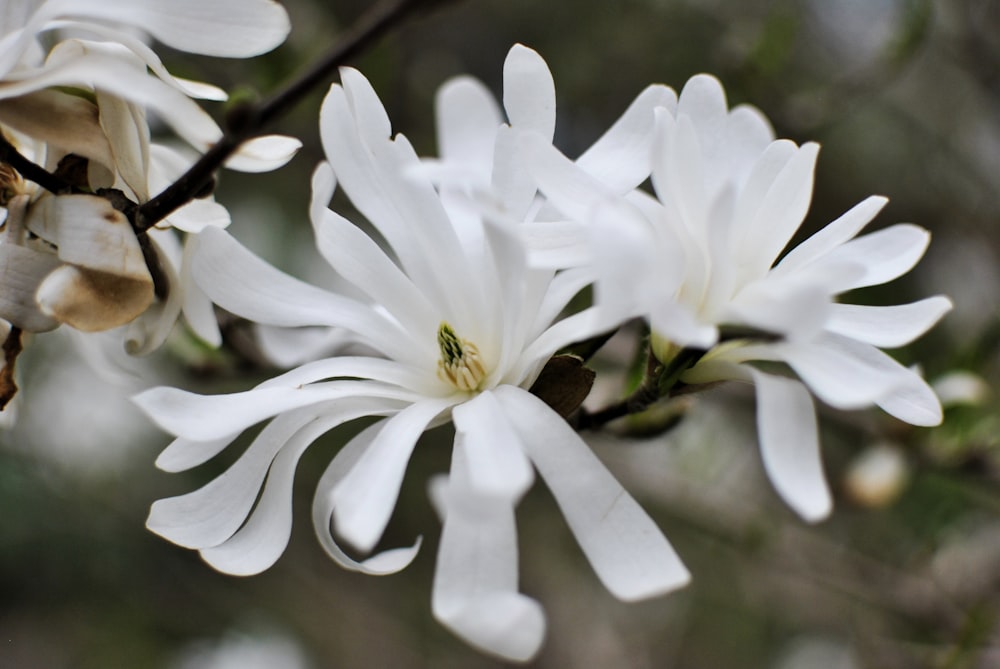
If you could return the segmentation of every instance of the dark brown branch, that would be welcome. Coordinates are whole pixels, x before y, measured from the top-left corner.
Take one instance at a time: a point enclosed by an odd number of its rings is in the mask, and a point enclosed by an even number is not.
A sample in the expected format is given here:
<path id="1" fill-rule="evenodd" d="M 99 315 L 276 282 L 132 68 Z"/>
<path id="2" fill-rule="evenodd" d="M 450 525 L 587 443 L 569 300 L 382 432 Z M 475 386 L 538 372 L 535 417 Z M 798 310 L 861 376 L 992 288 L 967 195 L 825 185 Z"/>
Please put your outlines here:
<path id="1" fill-rule="evenodd" d="M 284 114 L 317 86 L 329 80 L 337 68 L 347 63 L 371 46 L 389 31 L 417 10 L 434 8 L 451 0 L 383 0 L 361 17 L 324 58 L 282 89 L 259 104 L 248 103 L 236 108 L 229 114 L 224 136 L 182 176 L 162 192 L 138 208 L 135 223 L 138 232 L 145 231 L 205 190 L 213 178 L 215 173 L 243 142 L 259 134 L 273 121 Z"/>

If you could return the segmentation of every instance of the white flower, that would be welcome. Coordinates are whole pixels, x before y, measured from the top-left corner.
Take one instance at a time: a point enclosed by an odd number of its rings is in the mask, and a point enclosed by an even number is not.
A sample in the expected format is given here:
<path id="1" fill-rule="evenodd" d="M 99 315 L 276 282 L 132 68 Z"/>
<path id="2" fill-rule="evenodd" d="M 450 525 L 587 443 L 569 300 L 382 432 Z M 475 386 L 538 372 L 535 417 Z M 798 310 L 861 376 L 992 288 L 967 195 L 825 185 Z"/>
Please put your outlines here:
<path id="1" fill-rule="evenodd" d="M 176 543 L 199 550 L 205 560 L 225 573 L 248 574 L 266 570 L 284 551 L 291 527 L 291 486 L 296 462 L 314 439 L 334 427 L 363 416 L 385 417 L 359 433 L 337 454 L 319 483 L 312 514 L 319 540 L 334 559 L 346 568 L 376 575 L 400 570 L 411 561 L 420 545 L 383 552 L 358 563 L 338 548 L 330 528 L 361 552 L 374 549 L 392 512 L 411 452 L 424 429 L 451 421 L 456 431 L 450 479 L 435 489 L 445 518 L 433 599 L 434 615 L 471 644 L 510 659 L 526 660 L 536 653 L 544 634 L 544 617 L 538 604 L 518 592 L 514 508 L 538 472 L 544 478 L 596 573 L 614 595 L 630 601 L 663 593 L 685 584 L 689 575 L 658 528 L 557 413 L 528 391 L 546 361 L 562 347 L 608 328 L 593 308 L 557 321 L 559 312 L 582 287 L 577 276 L 527 268 L 522 249 L 507 230 L 468 215 L 452 219 L 404 136 L 392 139 L 389 118 L 369 83 L 356 70 L 344 69 L 341 86 L 332 86 L 321 111 L 321 136 L 328 160 L 314 171 L 311 216 L 319 249 L 333 267 L 371 299 L 371 304 L 334 294 L 295 280 L 254 257 L 221 229 L 206 228 L 193 266 L 196 279 L 216 303 L 241 316 L 273 326 L 341 326 L 384 357 L 338 357 L 306 364 L 244 393 L 206 397 L 164 387 L 140 394 L 135 400 L 162 427 L 178 437 L 156 461 L 169 472 L 190 468 L 214 456 L 250 425 L 273 418 L 231 469 L 198 491 L 154 503 L 147 527 Z M 352 202 L 391 247 L 389 254 L 357 227 L 326 207 L 335 189 L 335 175 Z M 509 179 L 510 162 L 495 166 L 494 183 Z"/>
<path id="2" fill-rule="evenodd" d="M 877 348 L 905 345 L 925 332 L 952 306 L 946 297 L 933 297 L 912 304 L 884 307 L 837 304 L 835 297 L 849 290 L 888 282 L 910 270 L 928 246 L 928 232 L 904 223 L 856 238 L 887 200 L 871 196 L 781 258 L 781 254 L 800 225 L 810 204 L 817 145 L 778 140 L 758 110 L 744 106 L 728 110 L 723 89 L 715 78 L 699 74 L 684 86 L 676 110 L 658 109 L 652 176 L 657 198 L 636 191 L 623 198 L 558 154 L 544 138 L 523 133 L 527 162 L 549 202 L 585 229 L 574 241 L 579 264 L 593 268 L 597 305 L 609 319 L 645 316 L 651 325 L 653 352 L 667 366 L 683 348 L 707 351 L 680 379 L 691 385 L 735 378 L 753 382 L 756 388 L 758 432 L 765 468 L 781 497 L 806 520 L 820 520 L 830 511 L 830 496 L 822 471 L 811 392 L 835 408 L 854 409 L 876 404 L 895 416 L 916 425 L 933 425 L 941 421 L 940 403 L 922 378 Z M 803 382 L 767 372 L 746 363 L 754 361 L 785 362 Z M 720 327 L 728 326 L 765 334 L 720 343 Z M 540 263 L 551 262 L 553 253 L 535 254 Z"/>

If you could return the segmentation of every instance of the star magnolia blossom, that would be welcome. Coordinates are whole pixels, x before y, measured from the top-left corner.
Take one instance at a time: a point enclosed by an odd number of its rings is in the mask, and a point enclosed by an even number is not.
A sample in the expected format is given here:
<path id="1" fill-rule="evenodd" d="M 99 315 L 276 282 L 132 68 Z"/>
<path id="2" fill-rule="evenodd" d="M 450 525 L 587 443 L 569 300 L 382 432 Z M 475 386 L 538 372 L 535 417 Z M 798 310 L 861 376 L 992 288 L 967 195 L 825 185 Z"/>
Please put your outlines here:
<path id="1" fill-rule="evenodd" d="M 285 549 L 292 521 L 291 489 L 295 464 L 312 441 L 331 428 L 366 415 L 383 417 L 351 440 L 334 458 L 319 483 L 312 514 L 319 540 L 334 560 L 349 569 L 381 575 L 406 567 L 420 545 L 383 552 L 358 563 L 339 549 L 330 528 L 359 551 L 370 552 L 379 541 L 393 509 L 413 447 L 426 428 L 450 422 L 456 431 L 450 477 L 433 488 L 444 519 L 432 605 L 436 617 L 471 644 L 509 659 L 526 660 L 537 652 L 544 634 L 544 615 L 536 602 L 519 593 L 514 508 L 540 472 L 599 578 L 619 599 L 634 600 L 664 593 L 685 584 L 689 574 L 655 524 L 554 410 L 528 391 L 546 361 L 560 348 L 610 328 L 593 308 L 557 321 L 558 314 L 582 287 L 579 274 L 527 268 L 523 250 L 508 230 L 469 215 L 470 208 L 440 197 L 405 137 L 391 138 L 390 120 L 370 84 L 356 70 L 344 69 L 341 86 L 332 86 L 321 111 L 321 135 L 328 161 L 314 171 L 311 216 L 319 249 L 336 271 L 370 298 L 371 304 L 334 294 L 295 280 L 254 257 L 221 229 L 205 229 L 193 266 L 196 279 L 214 301 L 238 315 L 273 326 L 340 326 L 383 357 L 337 357 L 309 363 L 242 393 L 205 397 L 165 387 L 144 392 L 135 401 L 162 427 L 178 437 L 156 461 L 169 472 L 190 468 L 214 456 L 253 423 L 272 419 L 230 470 L 195 492 L 153 503 L 147 525 L 153 532 L 198 551 L 217 570 L 247 575 L 267 569 Z M 391 255 L 353 224 L 327 208 L 336 180 L 390 247 Z M 510 170 L 521 169 L 514 161 L 497 162 L 492 178 L 498 199 L 511 206 L 523 196 Z M 526 105 L 517 111 L 538 120 L 554 110 Z"/>
<path id="2" fill-rule="evenodd" d="M 839 304 L 834 298 L 848 290 L 885 283 L 909 271 L 925 251 L 930 234 L 915 225 L 901 224 L 857 237 L 887 201 L 882 197 L 868 198 L 777 260 L 804 218 L 810 202 L 818 145 L 776 140 L 766 119 L 755 109 L 743 105 L 728 111 L 724 91 L 716 79 L 703 74 L 688 81 L 675 108 L 656 111 L 657 132 L 652 151 L 654 198 L 639 191 L 621 197 L 563 157 L 542 137 L 522 135 L 528 164 L 548 200 L 578 227 L 562 247 L 544 249 L 534 255 L 539 264 L 589 263 L 596 277 L 595 300 L 609 320 L 644 315 L 651 325 L 653 352 L 666 365 L 684 348 L 708 351 L 680 380 L 692 385 L 736 378 L 754 383 L 756 390 L 758 435 L 766 471 L 781 497 L 806 520 L 817 521 L 829 513 L 831 502 L 821 465 L 814 406 L 809 391 L 834 408 L 854 409 L 875 405 L 913 425 L 934 425 L 941 421 L 941 407 L 934 393 L 916 372 L 904 367 L 877 348 L 905 345 L 924 333 L 952 306 L 948 298 L 937 296 L 906 305 L 882 307 Z M 720 343 L 720 326 L 733 326 L 769 334 Z M 786 363 L 801 381 L 764 371 L 747 362 L 772 361 Z M 528 238 L 544 236 L 543 223 L 527 231 Z"/>

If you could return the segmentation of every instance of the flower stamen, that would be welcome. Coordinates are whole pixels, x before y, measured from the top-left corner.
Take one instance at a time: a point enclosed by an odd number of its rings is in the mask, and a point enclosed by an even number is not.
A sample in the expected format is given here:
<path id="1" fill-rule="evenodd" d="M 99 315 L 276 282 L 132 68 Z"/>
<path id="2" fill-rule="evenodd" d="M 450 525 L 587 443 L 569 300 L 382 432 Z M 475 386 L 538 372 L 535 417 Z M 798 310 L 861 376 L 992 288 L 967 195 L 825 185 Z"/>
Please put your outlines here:
<path id="1" fill-rule="evenodd" d="M 451 326 L 446 322 L 441 322 L 437 335 L 438 344 L 441 352 L 441 358 L 438 362 L 438 377 L 443 381 L 449 383 L 459 390 L 472 391 L 478 388 L 487 375 L 478 347 L 473 343 L 459 337 Z"/>

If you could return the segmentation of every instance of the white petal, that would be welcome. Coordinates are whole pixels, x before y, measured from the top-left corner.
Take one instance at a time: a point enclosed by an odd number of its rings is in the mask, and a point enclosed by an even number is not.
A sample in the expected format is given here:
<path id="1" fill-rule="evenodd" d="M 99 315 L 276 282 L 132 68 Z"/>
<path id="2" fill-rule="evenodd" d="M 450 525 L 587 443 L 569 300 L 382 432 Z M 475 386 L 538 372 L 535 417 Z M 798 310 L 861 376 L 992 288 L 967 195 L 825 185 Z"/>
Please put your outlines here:
<path id="1" fill-rule="evenodd" d="M 476 493 L 462 449 L 456 448 L 453 455 L 451 474 L 441 493 L 444 522 L 437 559 L 432 598 L 434 617 L 464 640 L 482 650 L 519 662 L 528 661 L 538 652 L 545 634 L 545 617 L 538 603 L 518 592 L 517 538 L 512 497 L 505 495 L 495 496 Z"/>
<path id="2" fill-rule="evenodd" d="M 325 207 L 333 192 L 324 187 L 333 176 L 329 165 L 321 163 L 314 172 L 313 181 L 314 195 L 310 210 L 318 249 L 330 265 L 342 276 L 370 296 L 376 304 L 383 306 L 396 317 L 408 332 L 433 334 L 439 325 L 439 315 L 424 295 L 386 254 L 371 237 L 349 221 Z M 431 354 L 437 354 L 431 335 L 415 340 L 430 342 Z"/>
<path id="3" fill-rule="evenodd" d="M 461 451 L 468 458 L 470 485 L 479 493 L 519 498 L 530 487 L 534 479 L 534 472 L 520 445 L 520 441 L 502 407 L 491 392 L 486 391 L 452 409 L 452 416 L 456 430 L 456 451 Z"/>
<path id="4" fill-rule="evenodd" d="M 214 307 L 210 299 L 197 284 L 191 274 L 190 268 L 193 258 L 197 251 L 200 238 L 194 234 L 188 234 L 185 240 L 182 257 L 181 270 L 182 311 L 184 318 L 192 332 L 200 339 L 211 347 L 219 347 L 222 343 L 222 337 Z"/>
<path id="5" fill-rule="evenodd" d="M 654 109 L 659 106 L 670 110 L 677 107 L 676 93 L 668 87 L 660 85 L 651 85 L 644 90 L 631 104 L 625 112 L 605 134 L 577 159 L 576 163 L 582 169 L 607 185 L 616 192 L 624 193 L 636 187 L 649 176 L 652 169 L 652 152 L 655 123 Z"/>
<path id="6" fill-rule="evenodd" d="M 838 335 L 824 334 L 811 340 L 747 346 L 740 349 L 744 359 L 771 360 L 782 360 L 792 367 L 799 376 L 820 399 L 838 409 L 857 409 L 869 406 L 906 379 L 908 371 L 877 348 Z"/>
<path id="7" fill-rule="evenodd" d="M 177 438 L 166 447 L 156 459 L 155 464 L 159 469 L 168 472 L 178 472 L 190 469 L 204 463 L 222 451 L 235 440 L 239 433 L 234 434 L 208 441 L 197 441 L 181 438 Z"/>
<path id="8" fill-rule="evenodd" d="M 238 432 L 278 414 L 324 401 L 354 396 L 385 397 L 392 400 L 408 397 L 409 393 L 373 382 L 363 380 L 359 381 L 335 381 L 298 387 L 267 386 L 263 385 L 248 391 L 218 395 L 200 395 L 168 387 L 158 387 L 147 390 L 133 397 L 133 401 L 163 429 L 177 436 L 196 441 L 213 441 Z"/>
<path id="9" fill-rule="evenodd" d="M 726 310 L 726 322 L 746 324 L 773 333 L 784 334 L 790 337 L 808 337 L 820 331 L 828 322 L 834 305 L 830 294 L 825 288 L 807 281 L 785 281 L 765 279 L 747 285 L 728 303 Z"/>
<path id="10" fill-rule="evenodd" d="M 109 22 L 130 25 L 143 29 L 165 44 L 186 52 L 225 57 L 248 57 L 267 52 L 283 42 L 289 31 L 290 26 L 287 14 L 281 6 L 272 0 L 174 0 L 168 4 L 152 0 L 49 0 L 44 7 L 44 13 L 49 19 L 59 18 L 96 19 L 98 23 Z"/>
<path id="11" fill-rule="evenodd" d="M 754 248 L 750 254 L 759 264 L 759 271 L 765 271 L 772 266 L 779 254 L 786 246 L 802 222 L 811 202 L 814 172 L 819 146 L 814 143 L 807 143 L 800 148 L 776 176 L 762 201 L 750 227 L 756 234 L 746 240 Z"/>
<path id="12" fill-rule="evenodd" d="M 192 273 L 199 285 L 214 302 L 238 315 L 260 323 L 290 327 L 322 325 L 345 327 L 366 338 L 371 345 L 388 354 L 405 357 L 407 348 L 402 344 L 410 339 L 391 322 L 383 318 L 369 306 L 334 294 L 293 278 L 281 272 L 251 253 L 224 231 L 216 228 L 207 228 L 200 234 L 200 245 L 192 263 Z"/>
<path id="13" fill-rule="evenodd" d="M 790 272 L 810 263 L 855 237 L 878 213 L 888 201 L 884 196 L 869 196 L 790 251 L 774 269 L 779 272 Z"/>
<path id="14" fill-rule="evenodd" d="M 952 308 L 952 302 L 947 297 L 935 296 L 909 304 L 888 306 L 876 306 L 841 304 L 832 304 L 832 312 L 825 326 L 829 331 L 880 347 L 896 347 L 906 345 L 929 330 L 938 320 Z"/>
<path id="15" fill-rule="evenodd" d="M 530 130 L 538 133 L 550 141 L 553 137 L 556 119 L 555 89 L 551 74 L 546 63 L 537 52 L 520 44 L 515 44 L 509 51 L 504 63 L 503 72 L 504 85 L 503 102 L 511 126 L 520 130 Z"/>
<path id="16" fill-rule="evenodd" d="M 297 138 L 281 135 L 266 135 L 259 137 L 253 138 L 242 143 L 234 155 L 225 162 L 226 168 L 248 173 L 255 173 L 271 171 L 283 166 L 293 158 L 302 146 L 302 142 Z"/>
<path id="17" fill-rule="evenodd" d="M 601 581 L 619 599 L 631 601 L 663 594 L 687 584 L 690 575 L 653 521 L 621 486 L 576 433 L 542 401 L 524 390 L 509 386 L 500 386 L 494 393 L 510 415 L 518 417 L 515 427 L 530 458 L 552 492 L 570 528 Z"/>
<path id="18" fill-rule="evenodd" d="M 357 461 L 369 447 L 383 426 L 380 421 L 368 427 L 348 442 L 337 454 L 325 471 L 318 483 L 312 509 L 313 524 L 318 540 L 330 557 L 341 566 L 346 569 L 370 575 L 384 575 L 397 572 L 405 568 L 415 557 L 423 541 L 419 537 L 411 547 L 387 550 L 359 562 L 350 557 L 338 546 L 331 533 L 331 523 L 334 506 L 333 491 L 353 467 Z"/>
<path id="19" fill-rule="evenodd" d="M 807 522 L 816 522 L 826 517 L 832 508 L 832 500 L 823 471 L 815 412 L 812 400 L 806 388 L 800 382 L 752 370 L 756 390 L 758 435 L 765 471 L 780 496 Z"/>
<path id="20" fill-rule="evenodd" d="M 770 261 L 758 259 L 756 237 L 760 232 L 755 226 L 760 224 L 757 220 L 757 215 L 776 179 L 789 162 L 800 151 L 794 142 L 782 139 L 771 142 L 754 161 L 739 192 L 734 214 L 732 247 L 735 260 L 744 280 L 758 279 L 770 266 Z"/>
<path id="21" fill-rule="evenodd" d="M 428 399 L 409 406 L 387 420 L 369 447 L 350 471 L 332 491 L 333 503 L 334 525 L 340 535 L 357 549 L 366 552 L 370 551 L 379 540 L 393 510 L 411 453 L 418 439 L 431 421 L 455 402 L 450 399 Z"/>
<path id="22" fill-rule="evenodd" d="M 883 410 L 897 418 L 913 425 L 929 427 L 939 425 L 943 419 L 942 407 L 937 395 L 921 376 L 912 370 L 905 370 L 910 373 L 904 377 L 904 381 L 886 395 L 878 399 L 877 403 Z"/>
<path id="23" fill-rule="evenodd" d="M 492 166 L 495 137 L 498 128 L 502 122 L 501 112 L 495 99 L 482 83 L 470 77 L 457 77 L 448 81 L 438 89 L 435 102 L 437 135 L 441 159 L 448 163 L 457 162 L 467 169 L 474 166 L 488 176 Z"/>
<path id="24" fill-rule="evenodd" d="M 930 241 L 930 233 L 924 229 L 911 224 L 898 224 L 854 239 L 840 246 L 817 261 L 817 265 L 847 262 L 857 263 L 865 268 L 864 274 L 848 284 L 837 287 L 841 291 L 883 284 L 900 276 L 911 270 L 923 255 Z"/>

